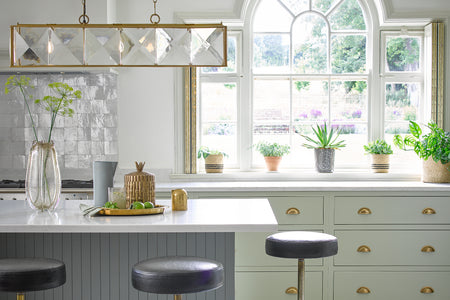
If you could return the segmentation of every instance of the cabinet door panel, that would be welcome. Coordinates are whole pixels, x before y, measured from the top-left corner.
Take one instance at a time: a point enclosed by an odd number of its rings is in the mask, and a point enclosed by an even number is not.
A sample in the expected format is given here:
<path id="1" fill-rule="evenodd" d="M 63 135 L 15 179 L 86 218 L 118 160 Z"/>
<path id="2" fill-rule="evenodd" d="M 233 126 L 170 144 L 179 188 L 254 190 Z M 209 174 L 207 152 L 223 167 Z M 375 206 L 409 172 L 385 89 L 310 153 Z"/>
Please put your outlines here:
<path id="1" fill-rule="evenodd" d="M 447 299 L 450 294 L 450 272 L 335 272 L 334 283 L 334 300 L 355 300 L 359 299 L 382 300 L 414 300 Z"/>
<path id="2" fill-rule="evenodd" d="M 366 197 L 355 197 L 348 196 L 344 197 L 335 197 L 335 224 L 449 224 L 450 220 L 448 217 L 450 214 L 450 197 L 374 197 L 370 196 Z M 362 213 L 360 209 L 366 209 Z"/>
<path id="3" fill-rule="evenodd" d="M 339 243 L 339 252 L 334 258 L 334 265 L 384 265 L 388 266 L 403 265 L 427 265 L 431 266 L 446 265 L 450 265 L 450 242 L 450 231 L 373 231 L 369 230 L 361 231 L 343 231 L 334 231 Z M 364 245 L 367 249 L 361 249 Z"/>
<path id="4" fill-rule="evenodd" d="M 290 224 L 323 224 L 323 197 L 319 196 L 310 196 L 306 197 L 270 197 L 269 200 L 275 215 L 279 224 L 285 225 Z"/>
<path id="5" fill-rule="evenodd" d="M 236 272 L 236 291 L 235 295 L 237 300 L 297 300 L 297 294 L 286 294 L 286 290 L 290 287 L 297 287 L 297 272 Z M 305 272 L 305 300 L 320 300 L 323 298 L 322 293 L 322 272 Z"/>

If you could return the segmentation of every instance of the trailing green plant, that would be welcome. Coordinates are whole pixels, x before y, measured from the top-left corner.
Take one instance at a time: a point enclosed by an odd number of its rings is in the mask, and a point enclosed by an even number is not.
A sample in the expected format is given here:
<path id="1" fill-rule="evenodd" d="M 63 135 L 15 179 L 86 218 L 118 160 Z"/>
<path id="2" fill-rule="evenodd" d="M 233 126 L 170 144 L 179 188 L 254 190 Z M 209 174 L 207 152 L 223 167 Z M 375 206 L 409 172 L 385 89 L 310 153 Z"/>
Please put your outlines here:
<path id="1" fill-rule="evenodd" d="M 36 88 L 30 83 L 30 78 L 25 76 L 16 77 L 16 75 L 12 75 L 7 80 L 5 84 L 5 93 L 8 94 L 17 88 L 22 96 L 30 118 L 34 135 L 36 141 L 40 141 L 36 131 L 36 127 L 28 101 L 32 101 L 36 104 L 41 106 L 50 113 L 50 127 L 47 142 L 50 143 L 51 139 L 52 131 L 54 127 L 57 115 L 73 117 L 74 110 L 70 106 L 75 99 L 81 99 L 81 91 L 75 90 L 67 84 L 59 82 L 49 83 L 48 87 L 52 90 L 55 95 L 49 95 L 45 96 L 41 99 L 35 99 L 28 93 L 28 89 L 32 89 Z"/>
<path id="2" fill-rule="evenodd" d="M 399 135 L 394 135 L 394 145 L 403 150 L 412 150 L 422 159 L 426 160 L 431 157 L 436 162 L 440 162 L 445 164 L 450 162 L 450 133 L 440 128 L 431 120 L 426 126 L 431 132 L 424 134 L 422 129 L 415 121 L 409 121 L 409 129 L 411 134 L 403 137 Z"/>
<path id="3" fill-rule="evenodd" d="M 275 142 L 274 143 L 270 143 L 266 141 L 260 141 L 259 143 L 255 145 L 256 150 L 260 152 L 263 156 L 268 157 L 281 157 L 290 153 L 290 146 L 288 145 L 283 144 L 279 144 Z"/>
<path id="4" fill-rule="evenodd" d="M 393 151 L 390 144 L 388 144 L 385 140 L 381 140 L 377 139 L 377 140 L 370 142 L 366 145 L 363 146 L 365 150 L 366 154 L 383 154 L 388 155 L 393 154 Z"/>
<path id="5" fill-rule="evenodd" d="M 224 152 L 215 149 L 211 149 L 205 146 L 201 146 L 198 151 L 197 156 L 199 159 L 203 157 L 203 159 L 205 159 L 210 155 L 218 155 L 222 154 L 224 157 L 228 157 L 228 155 Z"/>
<path id="6" fill-rule="evenodd" d="M 337 140 L 341 133 L 341 130 L 338 128 L 328 127 L 325 122 L 323 125 L 316 124 L 316 127 L 312 126 L 311 127 L 313 131 L 313 138 L 305 135 L 300 135 L 305 138 L 309 143 L 304 143 L 301 145 L 309 149 L 321 148 L 330 149 L 337 149 L 345 147 L 344 140 Z"/>

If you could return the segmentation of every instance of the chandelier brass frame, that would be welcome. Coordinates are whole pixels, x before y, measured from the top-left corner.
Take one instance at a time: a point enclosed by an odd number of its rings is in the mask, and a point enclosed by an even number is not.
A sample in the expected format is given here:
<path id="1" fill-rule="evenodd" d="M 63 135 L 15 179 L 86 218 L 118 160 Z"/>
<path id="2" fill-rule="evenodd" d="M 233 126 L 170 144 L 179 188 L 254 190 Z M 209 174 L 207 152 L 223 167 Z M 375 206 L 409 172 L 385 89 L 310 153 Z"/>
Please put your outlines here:
<path id="1" fill-rule="evenodd" d="M 10 64 L 11 68 L 68 67 L 214 67 L 222 67 L 227 65 L 227 27 L 221 24 L 159 24 L 160 17 L 156 12 L 156 0 L 153 0 L 155 12 L 150 17 L 151 24 L 89 24 L 89 18 L 86 14 L 86 0 L 82 0 L 83 6 L 83 13 L 79 19 L 80 24 L 19 24 L 10 26 Z"/>

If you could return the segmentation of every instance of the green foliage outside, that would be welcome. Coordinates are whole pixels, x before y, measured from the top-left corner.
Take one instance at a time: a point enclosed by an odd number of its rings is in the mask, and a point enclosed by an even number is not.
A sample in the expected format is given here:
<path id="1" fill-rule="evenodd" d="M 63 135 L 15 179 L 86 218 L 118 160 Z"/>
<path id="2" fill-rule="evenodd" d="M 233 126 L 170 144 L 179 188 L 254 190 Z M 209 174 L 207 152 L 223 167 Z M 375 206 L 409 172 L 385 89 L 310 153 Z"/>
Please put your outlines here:
<path id="1" fill-rule="evenodd" d="M 211 149 L 205 146 L 201 146 L 198 151 L 197 155 L 198 159 L 199 159 L 203 157 L 204 159 L 210 155 L 223 155 L 224 157 L 228 157 L 228 155 L 224 152 L 220 151 L 216 149 Z"/>
<path id="2" fill-rule="evenodd" d="M 385 154 L 389 155 L 394 153 L 390 145 L 384 140 L 376 140 L 371 142 L 370 142 L 366 145 L 363 146 L 365 150 L 366 154 Z"/>
<path id="3" fill-rule="evenodd" d="M 316 124 L 316 127 L 312 126 L 311 127 L 313 131 L 313 138 L 305 135 L 300 135 L 304 138 L 310 143 L 306 143 L 301 145 L 309 149 L 321 148 L 332 149 L 336 149 L 345 147 L 344 140 L 337 141 L 338 138 L 342 130 L 331 127 L 328 127 L 325 122 L 323 125 Z"/>
<path id="4" fill-rule="evenodd" d="M 308 81 L 295 81 L 294 83 L 296 88 L 300 93 L 303 89 L 308 90 L 309 86 L 310 86 L 310 82 Z"/>
<path id="5" fill-rule="evenodd" d="M 270 143 L 266 141 L 260 141 L 259 143 L 255 145 L 256 150 L 260 152 L 263 156 L 268 157 L 281 157 L 285 155 L 290 153 L 290 146 L 288 145 L 283 145 L 276 143 Z"/>
<path id="6" fill-rule="evenodd" d="M 431 121 L 425 126 L 431 131 L 427 134 L 424 134 L 422 129 L 415 121 L 410 121 L 409 126 L 411 134 L 403 137 L 399 135 L 394 135 L 394 144 L 402 150 L 412 150 L 422 159 L 426 160 L 431 157 L 436 162 L 440 162 L 443 164 L 450 162 L 450 133 L 445 131 L 437 126 L 438 125 Z"/>

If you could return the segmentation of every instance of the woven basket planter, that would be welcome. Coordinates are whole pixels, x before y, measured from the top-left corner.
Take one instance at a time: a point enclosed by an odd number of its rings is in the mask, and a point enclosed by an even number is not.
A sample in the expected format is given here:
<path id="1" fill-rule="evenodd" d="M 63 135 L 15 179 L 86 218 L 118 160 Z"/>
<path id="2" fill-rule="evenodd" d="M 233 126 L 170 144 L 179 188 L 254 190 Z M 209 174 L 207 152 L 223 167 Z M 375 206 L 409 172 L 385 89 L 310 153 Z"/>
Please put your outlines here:
<path id="1" fill-rule="evenodd" d="M 372 161 L 371 168 L 374 173 L 388 173 L 389 171 L 389 163 L 390 155 L 386 154 L 372 154 L 371 157 L 372 157 Z"/>
<path id="2" fill-rule="evenodd" d="M 423 161 L 423 168 L 422 181 L 428 183 L 449 183 L 450 181 L 450 173 L 449 169 L 450 167 L 450 163 L 444 164 L 440 162 L 436 163 L 431 157 Z"/>
<path id="3" fill-rule="evenodd" d="M 205 169 L 206 173 L 223 173 L 224 163 L 223 165 L 223 160 L 224 156 L 221 154 L 209 154 L 205 159 Z"/>

